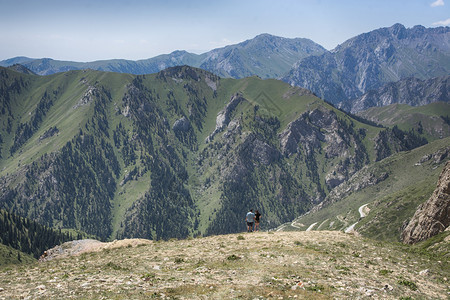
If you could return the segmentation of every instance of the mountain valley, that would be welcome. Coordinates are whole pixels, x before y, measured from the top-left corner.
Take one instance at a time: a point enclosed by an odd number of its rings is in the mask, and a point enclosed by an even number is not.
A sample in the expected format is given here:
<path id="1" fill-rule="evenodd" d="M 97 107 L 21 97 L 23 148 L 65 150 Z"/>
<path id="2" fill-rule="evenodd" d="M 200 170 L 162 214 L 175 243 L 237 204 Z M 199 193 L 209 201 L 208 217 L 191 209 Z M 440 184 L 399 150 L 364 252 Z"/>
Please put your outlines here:
<path id="1" fill-rule="evenodd" d="M 51 227 L 77 229 L 104 239 L 112 238 L 139 237 L 154 239 L 180 238 L 200 234 L 222 234 L 244 230 L 242 216 L 249 207 L 259 208 L 265 216 L 264 229 L 273 228 L 304 213 L 313 206 L 321 203 L 332 190 L 365 166 L 399 151 L 410 150 L 428 142 L 418 132 L 378 127 L 355 120 L 316 97 L 310 92 L 275 80 L 250 77 L 243 79 L 222 79 L 208 72 L 186 66 L 170 68 L 155 74 L 142 76 L 94 71 L 72 71 L 43 77 L 2 69 L 2 117 L 1 204 L 5 209 Z"/>
<path id="2" fill-rule="evenodd" d="M 250 298 L 292 298 L 325 299 L 334 298 L 441 299 L 448 296 L 449 253 L 450 119 L 448 88 L 450 68 L 450 27 L 427 28 L 420 26 L 409 28 L 397 24 L 353 37 L 330 51 L 308 39 L 289 39 L 262 33 L 253 39 L 200 54 L 178 51 L 144 60 L 108 60 L 82 63 L 18 57 L 0 62 L 0 276 L 0 299 L 7 298 Z M 250 208 L 262 212 L 261 232 L 246 233 L 245 215 Z"/>

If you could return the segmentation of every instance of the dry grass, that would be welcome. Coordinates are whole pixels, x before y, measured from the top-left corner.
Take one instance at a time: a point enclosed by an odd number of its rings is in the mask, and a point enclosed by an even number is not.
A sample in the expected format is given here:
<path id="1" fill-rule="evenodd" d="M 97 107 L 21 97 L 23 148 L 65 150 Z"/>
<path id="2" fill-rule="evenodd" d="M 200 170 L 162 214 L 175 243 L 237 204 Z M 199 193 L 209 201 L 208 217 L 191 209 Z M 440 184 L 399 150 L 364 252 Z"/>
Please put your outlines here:
<path id="1" fill-rule="evenodd" d="M 227 235 L 177 241 L 145 242 L 121 242 L 119 248 L 106 244 L 95 251 L 20 267 L 11 267 L 0 269 L 0 299 L 21 298 L 38 299 L 61 298 L 132 299 L 164 298 L 189 299 L 296 299 L 364 298 L 395 299 L 402 297 L 441 299 L 448 297 L 448 262 L 440 262 L 429 257 L 408 252 L 406 246 L 385 244 L 338 232 L 299 232 L 255 233 L 236 235 Z M 424 275 L 418 274 L 425 269 L 430 270 Z"/>

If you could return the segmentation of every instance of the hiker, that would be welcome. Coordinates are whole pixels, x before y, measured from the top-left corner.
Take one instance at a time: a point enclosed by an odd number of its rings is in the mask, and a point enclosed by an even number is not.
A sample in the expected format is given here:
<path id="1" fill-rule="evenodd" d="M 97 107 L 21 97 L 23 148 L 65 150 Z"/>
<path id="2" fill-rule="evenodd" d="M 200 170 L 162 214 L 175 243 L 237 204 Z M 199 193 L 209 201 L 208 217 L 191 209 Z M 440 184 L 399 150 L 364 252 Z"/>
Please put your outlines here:
<path id="1" fill-rule="evenodd" d="M 260 221 L 261 215 L 257 209 L 255 212 L 255 231 L 259 231 L 260 227 Z"/>
<path id="2" fill-rule="evenodd" d="M 254 214 L 252 209 L 250 209 L 246 216 L 245 220 L 247 224 L 247 232 L 252 232 L 253 230 L 253 225 L 255 218 L 255 214 Z"/>

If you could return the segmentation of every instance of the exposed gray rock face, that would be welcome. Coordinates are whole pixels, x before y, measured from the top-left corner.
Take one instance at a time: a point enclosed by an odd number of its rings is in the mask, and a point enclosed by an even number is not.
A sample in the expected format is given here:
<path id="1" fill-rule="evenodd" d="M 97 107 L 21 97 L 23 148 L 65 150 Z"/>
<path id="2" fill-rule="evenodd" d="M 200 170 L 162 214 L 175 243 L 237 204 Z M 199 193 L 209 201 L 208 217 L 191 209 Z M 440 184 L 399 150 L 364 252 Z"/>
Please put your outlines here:
<path id="1" fill-rule="evenodd" d="M 174 131 L 178 131 L 187 132 L 191 127 L 191 125 L 189 121 L 186 117 L 182 117 L 181 119 L 176 120 L 172 127 L 172 128 Z"/>
<path id="2" fill-rule="evenodd" d="M 326 206 L 339 201 L 349 195 L 365 188 L 371 186 L 375 185 L 383 181 L 389 177 L 389 174 L 385 172 L 375 172 L 369 168 L 370 167 L 365 166 L 344 183 L 334 188 L 321 203 L 311 209 L 311 212 L 315 212 Z"/>
<path id="3" fill-rule="evenodd" d="M 396 24 L 388 28 L 383 28 L 359 35 L 348 40 L 331 51 L 319 56 L 313 56 L 307 57 L 297 63 L 283 79 L 290 84 L 309 89 L 323 99 L 336 104 L 344 100 L 355 99 L 372 89 L 377 89 L 389 82 L 394 82 L 409 77 L 415 77 L 423 80 L 450 74 L 450 27 L 427 28 L 420 26 L 406 29 L 402 24 Z"/>
<path id="4" fill-rule="evenodd" d="M 423 204 L 418 209 L 402 233 L 402 238 L 403 242 L 410 244 L 416 243 L 427 239 L 447 229 L 450 223 L 450 161 L 446 163 L 438 181 L 437 186 L 431 197 Z"/>
<path id="5" fill-rule="evenodd" d="M 339 132 L 339 126 L 336 114 L 333 111 L 324 109 L 316 109 L 312 111 L 303 113 L 299 118 L 289 124 L 285 130 L 279 135 L 282 153 L 287 156 L 297 153 L 303 148 L 307 155 L 309 155 L 316 149 L 321 148 L 321 142 L 327 142 L 327 146 L 325 149 L 327 157 L 334 157 L 338 155 L 345 156 L 345 152 L 348 148 Z"/>
<path id="6" fill-rule="evenodd" d="M 275 78 L 283 76 L 297 61 L 311 55 L 318 55 L 327 51 L 321 46 L 308 39 L 300 38 L 291 39 L 279 37 L 267 34 L 261 34 L 252 39 L 235 45 L 231 45 L 207 52 L 199 67 L 214 73 L 222 77 L 242 78 L 254 75 L 260 76 L 262 78 Z"/>
<path id="7" fill-rule="evenodd" d="M 361 142 L 360 132 L 356 132 L 343 120 L 339 120 L 335 112 L 324 107 L 320 107 L 311 111 L 303 113 L 301 116 L 289 124 L 284 131 L 279 134 L 280 145 L 281 151 L 284 156 L 289 156 L 298 153 L 305 156 L 307 160 L 312 162 L 315 153 L 324 152 L 327 159 L 339 158 L 334 168 L 329 171 L 325 177 L 325 182 L 329 191 L 342 183 L 349 178 L 366 164 L 368 160 L 366 149 Z M 354 152 L 350 150 L 353 146 Z"/>
<path id="8" fill-rule="evenodd" d="M 44 133 L 44 134 L 39 137 L 39 141 L 41 141 L 47 138 L 54 136 L 54 135 L 59 133 L 59 129 L 55 126 L 50 128 Z"/>
<path id="9" fill-rule="evenodd" d="M 95 96 L 98 92 L 97 88 L 93 86 L 89 86 L 87 90 L 83 95 L 82 97 L 74 107 L 73 105 L 73 109 L 77 109 L 78 107 L 86 105 L 92 102 Z"/>
<path id="10" fill-rule="evenodd" d="M 449 90 L 450 92 L 450 76 L 444 76 L 442 77 L 438 77 L 427 80 L 422 80 L 415 78 L 408 78 L 395 82 L 388 83 L 379 89 L 369 91 L 357 99 L 345 101 L 341 103 L 340 108 L 355 113 L 365 110 L 371 107 L 378 107 L 385 106 L 396 103 L 407 104 L 413 106 L 421 106 L 439 101 L 446 102 L 450 102 Z"/>
<path id="11" fill-rule="evenodd" d="M 236 94 L 231 97 L 230 101 L 223 110 L 221 110 L 218 114 L 216 118 L 216 127 L 213 133 L 211 134 L 207 137 L 205 142 L 209 142 L 213 140 L 215 135 L 221 132 L 227 127 L 231 120 L 231 115 L 232 113 L 241 102 L 246 101 L 240 94 Z"/>
<path id="12" fill-rule="evenodd" d="M 447 159 L 450 155 L 450 145 L 449 147 L 442 149 L 432 154 L 429 154 L 424 156 L 415 164 L 416 166 L 421 165 L 426 162 L 432 160 L 434 164 L 438 164 L 442 162 L 443 160 Z"/>
<path id="13" fill-rule="evenodd" d="M 257 136 L 252 134 L 247 137 L 242 146 L 241 153 L 250 153 L 249 157 L 247 157 L 250 161 L 254 161 L 267 166 L 279 159 L 281 155 L 279 151 L 275 148 L 264 141 L 261 140 L 256 137 Z"/>

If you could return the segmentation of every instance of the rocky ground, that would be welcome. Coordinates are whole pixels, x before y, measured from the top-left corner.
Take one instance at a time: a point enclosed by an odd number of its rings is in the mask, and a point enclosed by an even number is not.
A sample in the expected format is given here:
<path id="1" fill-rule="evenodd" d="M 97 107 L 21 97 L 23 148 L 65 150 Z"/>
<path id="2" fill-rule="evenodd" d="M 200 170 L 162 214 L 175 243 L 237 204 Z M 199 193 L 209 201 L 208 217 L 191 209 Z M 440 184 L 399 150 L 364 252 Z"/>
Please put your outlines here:
<path id="1" fill-rule="evenodd" d="M 383 243 L 340 232 L 260 232 L 215 236 L 184 240 L 175 240 L 154 242 L 145 240 L 129 240 L 101 243 L 96 241 L 72 242 L 50 251 L 45 259 L 31 265 L 3 267 L 0 271 L 0 299 L 51 299 L 70 298 L 121 299 L 171 298 L 180 299 L 286 299 L 290 298 L 307 299 L 366 299 L 445 299 L 449 297 L 449 266 L 448 259 L 414 251 L 411 246 Z M 448 237 L 442 243 L 449 243 Z"/>

